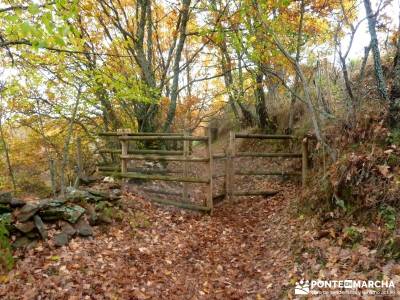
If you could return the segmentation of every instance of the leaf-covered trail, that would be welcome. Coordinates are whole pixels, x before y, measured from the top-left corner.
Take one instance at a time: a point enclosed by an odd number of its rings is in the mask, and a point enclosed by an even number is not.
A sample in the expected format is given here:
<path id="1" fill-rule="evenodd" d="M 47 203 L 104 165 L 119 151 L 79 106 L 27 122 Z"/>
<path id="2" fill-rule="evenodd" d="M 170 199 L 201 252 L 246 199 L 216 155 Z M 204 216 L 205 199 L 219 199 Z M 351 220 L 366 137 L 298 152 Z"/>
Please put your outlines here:
<path id="1" fill-rule="evenodd" d="M 211 217 L 180 210 L 157 206 L 127 193 L 124 199 L 126 207 L 123 221 L 107 227 L 96 227 L 94 239 L 74 239 L 66 248 L 56 248 L 51 245 L 40 245 L 36 248 L 24 253 L 25 258 L 19 260 L 16 267 L 0 286 L 0 296 L 9 299 L 32 299 L 37 297 L 51 299 L 158 299 L 279 299 L 285 292 L 285 287 L 290 279 L 288 275 L 293 268 L 293 263 L 290 252 L 290 244 L 296 231 L 288 210 L 290 199 L 294 199 L 296 185 L 271 183 L 271 189 L 285 188 L 285 192 L 270 198 L 250 198 L 240 200 L 236 203 L 223 202 Z"/>

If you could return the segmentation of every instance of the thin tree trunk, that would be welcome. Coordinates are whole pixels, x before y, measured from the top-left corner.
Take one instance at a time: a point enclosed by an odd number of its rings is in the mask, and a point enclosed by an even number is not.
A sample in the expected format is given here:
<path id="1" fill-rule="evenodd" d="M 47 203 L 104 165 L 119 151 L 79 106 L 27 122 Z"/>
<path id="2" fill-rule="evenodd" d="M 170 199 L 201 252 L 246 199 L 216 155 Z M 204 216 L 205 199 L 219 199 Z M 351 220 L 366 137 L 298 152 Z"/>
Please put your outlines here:
<path id="1" fill-rule="evenodd" d="M 390 104 L 389 119 L 389 123 L 392 128 L 400 128 L 400 38 L 398 36 L 396 46 L 396 54 L 394 60 L 393 72 L 394 78 L 390 93 Z M 399 18 L 399 26 L 398 31 L 400 34 L 400 15 Z"/>
<path id="2" fill-rule="evenodd" d="M 256 107 L 260 129 L 266 131 L 268 128 L 269 123 L 268 119 L 268 115 L 266 107 L 265 99 L 265 95 L 263 87 L 263 73 L 258 71 L 256 75 L 256 85 L 255 89 Z"/>
<path id="3" fill-rule="evenodd" d="M 295 59 L 297 63 L 299 63 L 302 43 L 302 36 L 304 19 L 305 7 L 305 1 L 303 0 L 301 1 L 300 14 L 300 20 L 298 29 L 297 40 L 296 55 Z M 294 88 L 294 92 L 291 97 L 291 100 L 289 113 L 288 128 L 288 133 L 291 133 L 293 131 L 294 119 L 294 110 L 296 99 L 296 95 L 298 91 L 299 77 L 297 73 L 296 73 L 295 77 Z"/>
<path id="4" fill-rule="evenodd" d="M 377 89 L 380 96 L 382 100 L 388 101 L 389 99 L 382 67 L 381 59 L 378 42 L 376 30 L 376 15 L 373 13 L 370 0 L 364 0 L 364 4 L 368 20 L 368 26 L 371 38 L 371 48 L 374 60 L 375 75 L 377 83 Z"/>
<path id="5" fill-rule="evenodd" d="M 364 56 L 362 62 L 362 63 L 359 74 L 359 83 L 361 83 L 364 79 L 365 75 L 365 71 L 368 60 L 369 54 L 371 49 L 371 45 L 366 46 L 368 47 L 364 47 Z"/>
<path id="6" fill-rule="evenodd" d="M 1 117 L 2 119 L 1 113 L 0 116 L 0 135 L 2 144 L 4 149 L 7 167 L 12 184 L 13 188 L 13 190 L 15 193 L 17 189 L 16 180 L 14 174 L 13 169 L 10 158 L 9 151 L 7 143 L 5 139 L 2 122 Z"/>
<path id="7" fill-rule="evenodd" d="M 180 61 L 186 38 L 186 30 L 187 24 L 189 20 L 189 12 L 191 0 L 182 0 L 182 9 L 181 13 L 182 15 L 181 24 L 179 30 L 179 34 L 180 34 L 176 50 L 175 59 L 173 69 L 174 74 L 173 79 L 171 90 L 171 96 L 169 108 L 167 113 L 167 117 L 166 121 L 164 125 L 164 132 L 169 131 L 175 116 L 177 104 L 178 93 L 178 86 L 180 71 Z"/>
<path id="8" fill-rule="evenodd" d="M 61 165 L 61 172 L 60 176 L 61 182 L 61 195 L 64 199 L 65 197 L 65 191 L 66 187 L 65 180 L 65 173 L 69 158 L 69 147 L 73 132 L 73 129 L 77 113 L 80 100 L 81 96 L 81 87 L 79 87 L 72 113 L 71 119 L 70 120 L 66 137 L 64 143 L 63 153 L 63 157 Z"/>

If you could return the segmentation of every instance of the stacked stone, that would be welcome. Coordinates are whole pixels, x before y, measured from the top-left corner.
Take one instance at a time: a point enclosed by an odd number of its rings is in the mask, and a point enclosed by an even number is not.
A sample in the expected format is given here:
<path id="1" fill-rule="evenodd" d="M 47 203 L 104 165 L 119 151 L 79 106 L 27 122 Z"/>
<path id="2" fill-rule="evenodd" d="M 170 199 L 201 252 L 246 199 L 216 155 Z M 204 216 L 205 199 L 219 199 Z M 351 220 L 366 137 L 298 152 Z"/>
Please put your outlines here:
<path id="1" fill-rule="evenodd" d="M 105 207 L 113 207 L 119 204 L 121 193 L 120 189 L 113 189 L 106 192 L 94 190 L 81 190 L 69 188 L 65 199 L 44 199 L 37 201 L 24 201 L 13 197 L 11 192 L 0 192 L 0 222 L 3 223 L 11 234 L 16 237 L 12 244 L 15 248 L 31 246 L 39 239 L 48 240 L 48 225 L 56 223 L 61 230 L 53 237 L 55 246 L 62 246 L 67 244 L 71 238 L 77 235 L 86 237 L 93 235 L 93 231 L 92 226 L 102 223 L 110 223 L 111 221 L 108 216 L 102 213 Z"/>

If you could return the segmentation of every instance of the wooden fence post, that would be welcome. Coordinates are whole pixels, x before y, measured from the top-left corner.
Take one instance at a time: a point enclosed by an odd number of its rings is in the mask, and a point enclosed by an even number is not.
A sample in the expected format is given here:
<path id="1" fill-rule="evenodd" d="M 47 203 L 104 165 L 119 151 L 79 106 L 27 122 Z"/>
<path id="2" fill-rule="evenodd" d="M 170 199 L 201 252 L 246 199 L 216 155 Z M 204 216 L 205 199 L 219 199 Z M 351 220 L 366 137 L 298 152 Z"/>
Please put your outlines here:
<path id="1" fill-rule="evenodd" d="M 230 130 L 229 137 L 228 155 L 227 159 L 228 163 L 227 182 L 228 189 L 229 201 L 232 201 L 234 196 L 234 167 L 235 147 L 235 133 L 231 131 Z"/>
<path id="2" fill-rule="evenodd" d="M 127 156 L 128 154 L 128 141 L 126 140 L 121 140 L 121 152 L 122 156 Z M 121 172 L 122 174 L 127 173 L 127 159 L 121 158 Z"/>
<path id="3" fill-rule="evenodd" d="M 309 158 L 308 147 L 308 139 L 306 136 L 302 141 L 302 187 L 304 188 L 306 185 L 308 173 L 309 166 L 308 163 Z"/>
<path id="4" fill-rule="evenodd" d="M 183 155 L 185 159 L 187 159 L 189 155 L 189 142 L 188 140 L 184 140 L 183 143 Z M 184 201 L 188 201 L 188 184 L 189 183 L 185 182 L 183 184 L 183 199 Z M 184 161 L 183 171 L 184 175 L 184 177 L 188 177 L 188 162 L 186 161 Z M 184 134 L 185 137 L 189 135 L 187 131 L 185 131 Z"/>
<path id="5" fill-rule="evenodd" d="M 207 201 L 206 207 L 210 209 L 210 213 L 212 213 L 213 207 L 213 162 L 212 143 L 211 128 L 209 128 L 208 131 L 208 138 L 207 145 L 209 164 L 208 170 L 209 174 L 208 173 L 209 183 Z"/>

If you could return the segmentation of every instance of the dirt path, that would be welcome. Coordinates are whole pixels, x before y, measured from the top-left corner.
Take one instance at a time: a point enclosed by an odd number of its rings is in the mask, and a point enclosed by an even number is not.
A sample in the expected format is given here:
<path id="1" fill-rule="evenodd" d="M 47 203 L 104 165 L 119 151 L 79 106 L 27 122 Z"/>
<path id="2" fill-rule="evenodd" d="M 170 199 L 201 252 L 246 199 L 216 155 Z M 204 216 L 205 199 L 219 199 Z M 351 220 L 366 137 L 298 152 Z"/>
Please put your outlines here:
<path id="1" fill-rule="evenodd" d="M 153 204 L 135 194 L 125 193 L 123 200 L 125 208 L 122 220 L 110 226 L 96 227 L 93 238 L 88 239 L 74 238 L 67 247 L 57 248 L 46 242 L 31 250 L 17 253 L 20 257 L 15 268 L 8 276 L 0 278 L 0 298 L 11 299 L 281 299 L 293 294 L 293 283 L 289 284 L 296 267 L 292 257 L 292 250 L 298 223 L 290 214 L 291 201 L 295 201 L 300 187 L 290 183 L 263 180 L 256 182 L 246 182 L 242 185 L 246 188 L 255 184 L 269 190 L 283 191 L 271 198 L 255 197 L 237 199 L 234 203 L 225 201 L 216 208 L 213 215 L 209 216 Z"/>
<path id="2" fill-rule="evenodd" d="M 285 185 L 286 193 L 267 199 L 258 198 L 243 200 L 236 204 L 226 202 L 217 208 L 211 217 L 179 210 L 160 207 L 130 195 L 125 195 L 126 211 L 124 221 L 108 227 L 96 227 L 94 239 L 74 239 L 66 248 L 57 248 L 47 244 L 42 244 L 28 252 L 16 254 L 22 255 L 15 268 L 0 286 L 0 296 L 6 299 L 32 299 L 38 297 L 42 299 L 101 299 L 279 299 L 285 292 L 290 272 L 293 268 L 290 252 L 292 225 L 287 211 L 288 201 L 295 192 L 295 186 Z"/>

